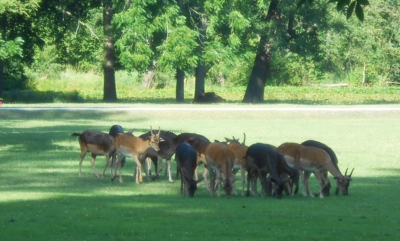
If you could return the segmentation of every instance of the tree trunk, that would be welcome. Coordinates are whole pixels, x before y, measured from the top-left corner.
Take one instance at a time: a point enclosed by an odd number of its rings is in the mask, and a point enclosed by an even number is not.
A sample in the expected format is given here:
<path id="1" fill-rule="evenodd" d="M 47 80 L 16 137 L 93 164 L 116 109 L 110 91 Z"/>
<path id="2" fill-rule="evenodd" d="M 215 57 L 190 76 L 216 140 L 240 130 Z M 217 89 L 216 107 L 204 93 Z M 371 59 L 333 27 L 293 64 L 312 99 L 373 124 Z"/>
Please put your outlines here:
<path id="1" fill-rule="evenodd" d="M 264 90 L 266 81 L 270 76 L 271 54 L 269 50 L 265 49 L 265 41 L 261 38 L 259 45 L 253 68 L 250 77 L 243 101 L 245 103 L 259 103 L 264 101 Z"/>
<path id="2" fill-rule="evenodd" d="M 206 68 L 204 63 L 199 62 L 197 68 L 196 66 L 196 71 L 195 90 L 195 98 L 202 94 L 203 93 L 205 93 L 205 82 Z"/>
<path id="3" fill-rule="evenodd" d="M 0 15 L 0 23 L 1 39 L 4 41 L 6 41 L 6 22 L 7 18 L 5 13 L 4 13 Z M 4 89 L 4 60 L 0 59 L 0 97 L 2 96 Z"/>
<path id="4" fill-rule="evenodd" d="M 204 62 L 201 57 L 196 68 L 195 92 L 194 99 L 195 99 L 204 93 L 205 93 L 205 85 L 206 67 Z M 206 33 L 206 20 L 202 17 L 204 16 L 199 16 L 199 20 L 198 24 L 199 32 L 198 44 L 199 52 L 201 55 L 204 51 L 204 44 Z M 202 10 L 201 8 L 201 12 L 204 12 L 203 8 Z"/>
<path id="5" fill-rule="evenodd" d="M 104 95 L 103 97 L 103 101 L 108 102 L 113 102 L 117 101 L 116 89 L 115 80 L 115 76 L 114 63 L 115 63 L 113 34 L 111 28 L 111 24 L 113 16 L 112 8 L 112 4 L 110 0 L 105 0 L 104 3 L 103 19 L 104 23 L 104 38 L 105 58 L 105 62 L 103 67 L 104 69 L 104 87 L 103 91 Z"/>
<path id="6" fill-rule="evenodd" d="M 178 68 L 177 69 L 177 77 L 176 75 L 177 80 L 176 89 L 176 102 L 184 102 L 184 81 L 185 75 L 184 71 Z"/>
<path id="7" fill-rule="evenodd" d="M 243 101 L 245 103 L 259 103 L 264 101 L 264 91 L 266 80 L 271 77 L 271 57 L 272 55 L 270 46 L 273 45 L 269 42 L 274 39 L 269 37 L 266 30 L 265 32 L 261 37 L 258 48 L 255 60 L 248 84 Z M 276 19 L 279 13 L 277 11 L 280 5 L 280 0 L 271 0 L 268 11 L 267 15 L 264 21 L 268 22 Z"/>

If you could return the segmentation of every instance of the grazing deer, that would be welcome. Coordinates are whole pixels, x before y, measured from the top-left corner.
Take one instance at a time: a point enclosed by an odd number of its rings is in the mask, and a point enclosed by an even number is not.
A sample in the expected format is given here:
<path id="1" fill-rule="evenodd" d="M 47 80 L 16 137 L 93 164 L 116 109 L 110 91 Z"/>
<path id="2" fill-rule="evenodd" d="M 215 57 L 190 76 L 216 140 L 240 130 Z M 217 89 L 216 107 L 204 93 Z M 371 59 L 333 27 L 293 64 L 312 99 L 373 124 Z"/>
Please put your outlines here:
<path id="1" fill-rule="evenodd" d="M 193 197 L 195 192 L 197 188 L 197 184 L 202 180 L 194 180 L 194 174 L 196 170 L 197 166 L 197 152 L 188 142 L 183 142 L 177 146 L 175 154 L 176 160 L 179 165 L 179 169 L 181 178 L 181 185 L 180 189 L 181 195 L 186 196 Z"/>
<path id="2" fill-rule="evenodd" d="M 206 165 L 206 160 L 205 153 L 206 149 L 211 142 L 205 137 L 201 135 L 193 133 L 183 133 L 179 135 L 178 135 L 174 141 L 175 142 L 183 139 L 186 141 L 196 149 L 198 155 L 197 158 L 197 164 L 198 166 L 202 164 Z M 205 184 L 207 184 L 207 170 L 205 167 L 203 170 L 203 174 L 202 174 L 204 178 Z M 198 172 L 196 169 L 195 174 L 195 180 L 198 180 Z M 179 165 L 177 165 L 178 169 Z"/>
<path id="3" fill-rule="evenodd" d="M 288 180 L 282 179 L 279 172 L 280 170 L 281 163 L 284 162 L 284 157 L 277 152 L 274 147 L 268 144 L 259 143 L 255 143 L 248 148 L 246 155 L 247 167 L 248 171 L 247 196 L 249 195 L 249 187 L 251 180 L 253 176 L 257 175 L 261 182 L 262 187 L 264 191 L 268 196 L 274 194 L 277 198 L 281 198 L 284 187 L 285 182 Z M 269 178 L 267 179 L 266 177 L 269 172 Z M 264 193 L 261 193 L 262 198 Z"/>
<path id="4" fill-rule="evenodd" d="M 106 158 L 106 163 L 101 177 L 103 177 L 107 167 L 110 163 L 110 157 L 115 151 L 114 143 L 114 139 L 112 136 L 102 132 L 88 130 L 81 133 L 72 133 L 71 136 L 78 136 L 78 139 L 81 150 L 79 165 L 79 177 L 82 177 L 81 170 L 82 162 L 87 152 L 91 152 L 91 158 L 90 162 L 94 172 L 94 173 L 98 179 L 100 176 L 96 168 L 95 164 L 95 160 L 98 155 L 104 155 Z"/>
<path id="5" fill-rule="evenodd" d="M 203 172 L 203 176 L 208 190 L 209 190 L 211 196 L 214 196 L 216 187 L 218 187 L 218 196 L 220 196 L 221 185 L 223 182 L 225 192 L 228 197 L 232 194 L 231 193 L 234 181 L 234 177 L 232 171 L 235 159 L 235 155 L 231 148 L 225 144 L 219 142 L 215 142 L 208 145 L 205 151 L 205 157 L 206 161 L 205 168 L 210 173 L 210 185 L 209 187 L 205 178 L 207 171 Z"/>
<path id="6" fill-rule="evenodd" d="M 324 176 L 324 171 L 326 170 L 332 174 L 337 183 L 338 189 L 342 191 L 344 195 L 347 195 L 348 191 L 347 189 L 352 178 L 348 176 L 343 176 L 340 171 L 336 168 L 331 159 L 328 153 L 322 149 L 310 146 L 305 146 L 295 143 L 286 142 L 288 143 L 284 143 L 278 147 L 278 151 L 283 154 L 288 165 L 293 167 L 298 170 L 313 172 L 317 178 L 320 186 L 319 193 L 320 198 L 323 198 L 323 190 L 325 186 L 328 182 Z M 307 192 L 310 196 L 314 196 L 309 186 L 308 179 L 310 175 L 303 175 L 303 185 L 304 183 L 303 195 L 307 197 Z"/>
<path id="7" fill-rule="evenodd" d="M 340 171 L 339 167 L 338 166 L 338 161 L 337 157 L 335 153 L 330 147 L 323 143 L 313 140 L 308 140 L 300 144 L 306 146 L 311 146 L 315 147 L 320 148 L 326 151 L 330 157 L 335 167 Z M 322 191 L 324 196 L 328 196 L 330 195 L 330 191 L 331 185 L 328 178 L 328 182 L 325 186 Z M 350 179 L 352 179 L 351 178 L 354 168 L 353 169 L 349 175 L 347 175 L 347 168 L 344 175 Z M 336 186 L 335 194 L 337 195 L 339 192 L 339 188 L 337 187 Z M 327 175 L 327 171 L 323 171 L 323 175 L 327 178 L 328 174 Z M 305 171 L 304 174 L 309 176 L 312 173 L 309 173 Z M 346 188 L 348 194 L 348 188 L 350 184 L 350 182 L 348 182 L 348 186 Z"/>
<path id="8" fill-rule="evenodd" d="M 241 171 L 242 187 L 241 195 L 244 196 L 245 194 L 244 190 L 246 182 L 246 158 L 245 158 L 248 147 L 245 144 L 246 136 L 244 133 L 244 139 L 242 143 L 239 142 L 239 139 L 235 139 L 235 137 L 232 138 L 234 139 L 226 138 L 225 139 L 227 142 L 229 147 L 231 148 L 235 155 L 235 159 L 233 169 L 233 175 L 236 176 L 236 174 L 239 170 Z M 234 184 L 233 190 L 235 195 L 237 195 L 237 191 L 235 185 L 235 181 Z"/>
<path id="9" fill-rule="evenodd" d="M 160 141 L 160 128 L 158 133 L 154 134 L 152 129 L 150 126 L 151 130 L 151 136 L 148 137 L 146 141 L 138 137 L 132 136 L 133 135 L 120 134 L 114 138 L 115 147 L 117 152 L 117 156 L 118 156 L 116 165 L 117 165 L 116 170 L 111 180 L 114 180 L 118 170 L 119 172 L 119 180 L 121 183 L 123 182 L 121 174 L 121 168 L 120 161 L 125 157 L 132 157 L 136 163 L 136 183 L 140 183 L 143 182 L 142 173 L 142 168 L 141 163 L 138 158 L 138 156 L 146 152 L 146 150 L 150 147 L 157 151 L 160 149 L 158 145 Z"/>

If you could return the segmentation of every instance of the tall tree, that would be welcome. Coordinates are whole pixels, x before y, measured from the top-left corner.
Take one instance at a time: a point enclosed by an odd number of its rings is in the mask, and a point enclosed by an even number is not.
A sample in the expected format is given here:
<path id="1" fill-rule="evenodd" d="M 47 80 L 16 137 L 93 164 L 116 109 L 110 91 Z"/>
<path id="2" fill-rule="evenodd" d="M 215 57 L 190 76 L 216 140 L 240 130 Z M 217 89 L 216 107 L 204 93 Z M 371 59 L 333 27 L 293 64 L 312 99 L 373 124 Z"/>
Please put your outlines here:
<path id="1" fill-rule="evenodd" d="M 103 68 L 104 72 L 104 81 L 103 100 L 106 102 L 112 102 L 117 101 L 116 87 L 115 80 L 115 73 L 114 66 L 115 62 L 114 55 L 114 41 L 113 32 L 111 28 L 112 21 L 113 17 L 113 7 L 112 0 L 104 0 L 103 4 L 104 38 L 105 59 Z"/>
<path id="2" fill-rule="evenodd" d="M 182 15 L 181 9 L 175 0 L 167 1 L 132 1 L 132 4 L 128 4 L 124 10 L 115 16 L 115 21 L 117 30 L 121 35 L 116 42 L 116 46 L 120 54 L 119 57 L 121 63 L 127 70 L 131 71 L 135 70 L 142 73 L 154 68 L 155 65 L 159 71 L 176 72 L 176 99 L 179 103 L 184 100 L 184 77 L 186 72 L 192 72 L 197 63 L 198 59 L 195 53 L 197 45 L 196 39 L 198 35 L 197 32 L 187 27 L 187 18 Z"/>
<path id="3" fill-rule="evenodd" d="M 295 35 L 292 28 L 294 19 L 293 17 L 293 7 L 293 2 L 289 3 L 284 0 L 271 0 L 268 9 L 267 14 L 264 18 L 263 11 L 263 7 L 259 8 L 258 16 L 260 17 L 260 21 L 265 22 L 264 26 L 267 27 L 260 32 L 260 39 L 254 63 L 244 97 L 242 102 L 249 103 L 258 103 L 264 101 L 264 90 L 266 82 L 271 76 L 271 68 L 274 42 L 277 34 L 271 34 L 271 29 L 266 29 L 271 27 L 270 22 L 275 22 L 275 26 L 282 25 L 282 21 L 287 21 L 287 27 L 286 32 L 290 35 L 289 39 L 293 38 Z M 349 18 L 355 13 L 358 19 L 362 21 L 364 20 L 364 12 L 362 6 L 369 5 L 368 0 L 356 0 L 352 1 L 348 0 L 330 0 L 337 4 L 337 10 L 340 11 L 346 9 L 347 18 Z M 308 2 L 312 4 L 314 0 L 300 0 L 297 4 L 298 8 Z M 289 6 L 292 10 L 286 11 L 280 7 L 282 5 Z M 286 15 L 286 18 L 281 16 Z"/>
<path id="4" fill-rule="evenodd" d="M 264 31 L 259 35 L 261 35 L 252 71 L 250 76 L 249 81 L 244 97 L 243 102 L 252 103 L 260 102 L 264 100 L 264 89 L 266 81 L 270 76 L 271 72 L 271 63 L 272 55 L 271 48 L 273 44 L 270 42 L 274 40 L 274 36 L 269 36 L 270 31 Z M 279 0 L 271 0 L 266 16 L 260 16 L 267 23 L 277 18 L 278 14 L 278 8 L 280 7 L 281 1 Z"/>
<path id="5" fill-rule="evenodd" d="M 5 73 L 5 66 L 9 64 L 7 69 L 10 73 L 13 67 L 11 66 L 14 57 L 17 56 L 21 58 L 20 62 L 30 62 L 33 56 L 33 52 L 32 48 L 33 44 L 32 34 L 31 28 L 32 18 L 38 8 L 40 0 L 36 0 L 26 1 L 22 3 L 16 0 L 10 0 L 0 2 L 0 33 L 1 37 L 0 42 L 0 97 L 4 91 Z M 18 68 L 23 68 L 20 63 Z M 31 44 L 29 40 L 32 40 Z M 24 40 L 23 35 L 26 39 Z M 25 53 L 25 59 L 24 56 L 24 51 Z M 26 43 L 24 47 L 24 43 Z"/>

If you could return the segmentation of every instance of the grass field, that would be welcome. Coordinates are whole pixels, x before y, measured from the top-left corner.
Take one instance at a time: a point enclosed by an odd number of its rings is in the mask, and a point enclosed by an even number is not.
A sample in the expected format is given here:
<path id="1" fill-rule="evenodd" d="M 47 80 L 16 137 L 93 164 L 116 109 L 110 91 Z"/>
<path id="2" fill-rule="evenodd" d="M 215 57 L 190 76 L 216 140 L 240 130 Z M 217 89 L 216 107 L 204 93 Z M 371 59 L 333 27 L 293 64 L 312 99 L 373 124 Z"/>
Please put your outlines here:
<path id="1" fill-rule="evenodd" d="M 131 107 L 131 109 L 109 110 L 67 109 L 14 110 L 3 107 L 20 107 L 24 105 L 4 105 L 0 110 L 0 227 L 0 240 L 207 240 L 398 240 L 400 235 L 399 179 L 400 173 L 398 146 L 400 142 L 400 105 L 384 106 L 357 106 L 311 106 L 289 105 L 248 106 L 244 105 L 140 105 L 124 104 L 117 107 Z M 97 179 L 94 175 L 87 156 L 83 163 L 83 178 L 78 178 L 79 145 L 76 138 L 69 136 L 73 132 L 80 132 L 90 129 L 107 132 L 113 124 L 119 124 L 127 130 L 134 129 L 134 134 L 138 135 L 148 131 L 151 126 L 175 132 L 195 132 L 205 135 L 211 140 L 234 136 L 242 138 L 244 131 L 247 136 L 246 144 L 260 142 L 278 145 L 287 141 L 298 142 L 313 139 L 326 143 L 336 152 L 342 173 L 347 168 L 355 168 L 348 196 L 335 195 L 331 189 L 331 196 L 322 199 L 300 196 L 285 196 L 280 200 L 270 197 L 210 197 L 202 182 L 194 198 L 181 197 L 179 193 L 180 182 L 168 183 L 168 178 L 162 175 L 158 180 L 137 185 L 132 178 L 133 162 L 130 158 L 122 171 L 125 183 L 111 182 L 109 168 L 105 178 Z M 99 171 L 104 168 L 105 158 L 100 156 L 96 163 Z M 317 190 L 317 179 L 313 175 L 311 179 L 312 190 Z M 75 104 L 60 107 L 88 107 Z M 116 107 L 112 105 L 93 105 L 97 107 Z M 173 174 L 175 174 L 175 161 L 173 161 Z M 330 181 L 336 186 L 331 175 Z"/>

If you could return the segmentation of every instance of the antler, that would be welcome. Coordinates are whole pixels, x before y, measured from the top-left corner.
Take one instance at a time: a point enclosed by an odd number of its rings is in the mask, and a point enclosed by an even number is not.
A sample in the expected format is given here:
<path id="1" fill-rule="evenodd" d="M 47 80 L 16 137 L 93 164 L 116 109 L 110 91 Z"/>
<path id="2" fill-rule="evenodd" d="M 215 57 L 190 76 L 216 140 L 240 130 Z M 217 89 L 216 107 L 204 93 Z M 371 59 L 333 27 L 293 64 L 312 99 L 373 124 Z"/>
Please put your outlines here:
<path id="1" fill-rule="evenodd" d="M 150 126 L 151 132 L 153 135 L 154 133 L 152 129 L 152 126 Z M 158 134 L 160 134 L 160 125 L 159 128 Z"/>
<path id="2" fill-rule="evenodd" d="M 246 134 L 244 132 L 244 138 L 242 144 L 243 145 L 245 145 L 246 138 Z"/>
<path id="3" fill-rule="evenodd" d="M 348 176 L 351 177 L 354 170 L 354 167 L 351 172 Z M 343 176 L 347 176 L 348 167 L 345 172 L 345 175 Z"/>
<path id="4" fill-rule="evenodd" d="M 354 170 L 354 167 L 349 175 L 349 177 L 351 177 Z"/>

